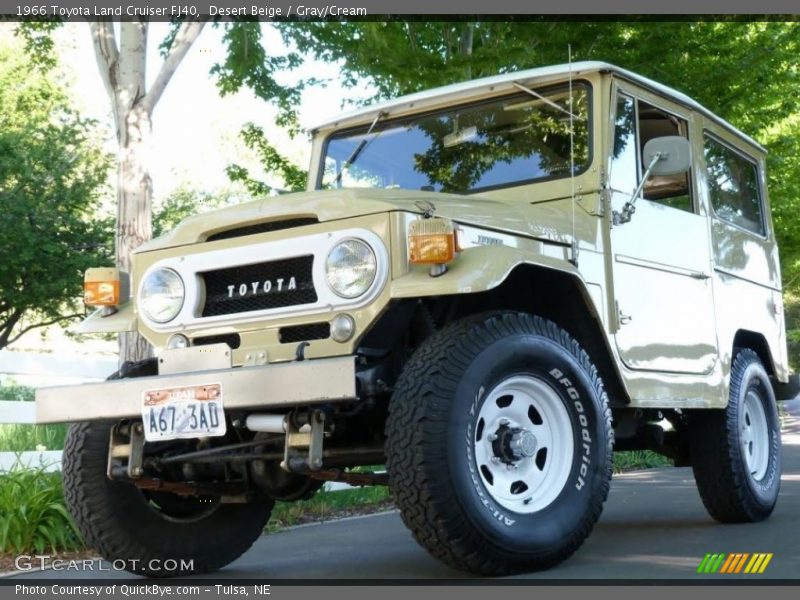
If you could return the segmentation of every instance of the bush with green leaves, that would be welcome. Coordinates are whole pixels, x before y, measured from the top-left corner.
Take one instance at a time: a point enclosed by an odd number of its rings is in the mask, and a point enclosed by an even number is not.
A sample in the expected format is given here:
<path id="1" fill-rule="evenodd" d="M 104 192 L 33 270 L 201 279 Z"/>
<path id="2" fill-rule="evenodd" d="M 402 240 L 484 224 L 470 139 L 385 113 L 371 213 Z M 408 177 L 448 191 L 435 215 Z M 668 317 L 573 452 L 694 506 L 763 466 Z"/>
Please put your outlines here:
<path id="1" fill-rule="evenodd" d="M 0 401 L 34 401 L 35 397 L 35 388 L 28 386 L 13 384 L 0 386 Z"/>
<path id="2" fill-rule="evenodd" d="M 113 252 L 113 217 L 98 217 L 110 165 L 94 123 L 76 114 L 65 91 L 53 76 L 38 71 L 24 55 L 0 43 L 0 350 L 32 329 L 83 315 L 78 300 L 81 294 L 83 273 L 86 268 L 110 263 Z"/>
<path id="3" fill-rule="evenodd" d="M 64 552 L 82 549 L 84 544 L 71 517 L 65 507 L 60 473 L 47 473 L 42 467 L 35 469 L 16 469 L 0 475 L 0 552 L 19 554 L 26 553 Z"/>

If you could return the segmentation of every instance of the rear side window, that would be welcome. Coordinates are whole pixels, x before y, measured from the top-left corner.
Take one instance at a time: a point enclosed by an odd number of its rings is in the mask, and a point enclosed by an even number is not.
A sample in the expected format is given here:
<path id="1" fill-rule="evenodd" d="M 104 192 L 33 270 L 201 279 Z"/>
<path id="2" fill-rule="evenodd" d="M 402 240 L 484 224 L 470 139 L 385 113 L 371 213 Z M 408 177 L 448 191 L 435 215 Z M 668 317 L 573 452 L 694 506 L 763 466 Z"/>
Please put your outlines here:
<path id="1" fill-rule="evenodd" d="M 718 217 L 735 225 L 763 236 L 765 231 L 757 165 L 754 161 L 745 157 L 706 134 L 704 140 L 704 151 L 707 174 L 707 181 L 711 203 L 715 212 Z"/>

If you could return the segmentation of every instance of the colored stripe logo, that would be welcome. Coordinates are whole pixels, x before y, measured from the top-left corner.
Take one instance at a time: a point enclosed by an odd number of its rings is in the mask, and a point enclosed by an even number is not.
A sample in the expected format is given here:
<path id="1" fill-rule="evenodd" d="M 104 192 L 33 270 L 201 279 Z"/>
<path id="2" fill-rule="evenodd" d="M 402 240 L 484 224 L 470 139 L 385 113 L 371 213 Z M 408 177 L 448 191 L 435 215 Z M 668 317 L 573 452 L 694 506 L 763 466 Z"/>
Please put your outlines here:
<path id="1" fill-rule="evenodd" d="M 697 573 L 704 574 L 761 574 L 765 571 L 773 556 L 773 553 L 732 553 L 728 554 L 724 553 L 707 553 L 697 568 Z"/>

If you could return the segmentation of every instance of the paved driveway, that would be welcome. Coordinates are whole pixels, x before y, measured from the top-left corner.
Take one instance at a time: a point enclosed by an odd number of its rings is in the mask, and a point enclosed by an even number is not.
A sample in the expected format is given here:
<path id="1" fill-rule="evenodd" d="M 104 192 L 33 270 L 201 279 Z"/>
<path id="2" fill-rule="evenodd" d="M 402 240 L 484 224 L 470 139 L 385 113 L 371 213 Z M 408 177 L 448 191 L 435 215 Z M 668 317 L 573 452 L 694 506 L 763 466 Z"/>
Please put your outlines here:
<path id="1" fill-rule="evenodd" d="M 695 570 L 705 553 L 772 552 L 774 557 L 763 575 L 734 577 L 800 579 L 800 404 L 796 399 L 791 405 L 793 416 L 788 419 L 783 438 L 784 446 L 782 487 L 777 507 L 771 518 L 763 523 L 740 525 L 719 525 L 707 515 L 696 490 L 691 468 L 647 470 L 615 477 L 603 515 L 590 538 L 571 559 L 550 571 L 519 576 L 538 579 L 630 579 L 717 578 L 721 575 L 696 575 Z M 245 579 L 390 578 L 464 578 L 464 574 L 449 569 L 428 556 L 414 541 L 395 512 L 301 527 L 263 537 L 241 558 L 212 577 Z M 98 577 L 98 572 L 53 572 L 18 574 L 14 580 L 29 578 Z M 119 578 L 127 574 L 105 572 L 102 577 Z"/>

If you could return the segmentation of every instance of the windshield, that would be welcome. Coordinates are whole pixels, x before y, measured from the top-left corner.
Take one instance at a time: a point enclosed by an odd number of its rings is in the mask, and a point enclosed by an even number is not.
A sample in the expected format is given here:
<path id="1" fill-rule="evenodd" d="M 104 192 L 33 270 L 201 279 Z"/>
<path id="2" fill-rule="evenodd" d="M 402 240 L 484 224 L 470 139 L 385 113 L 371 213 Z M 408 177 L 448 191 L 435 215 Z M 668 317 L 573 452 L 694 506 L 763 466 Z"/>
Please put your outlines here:
<path id="1" fill-rule="evenodd" d="M 326 189 L 344 187 L 393 188 L 458 193 L 570 176 L 570 103 L 568 86 L 534 90 L 534 94 L 525 92 L 491 101 L 385 123 L 377 122 L 371 130 L 367 127 L 334 134 L 328 139 L 319 187 Z M 589 165 L 589 87 L 584 84 L 573 84 L 574 174 L 582 172 Z"/>

